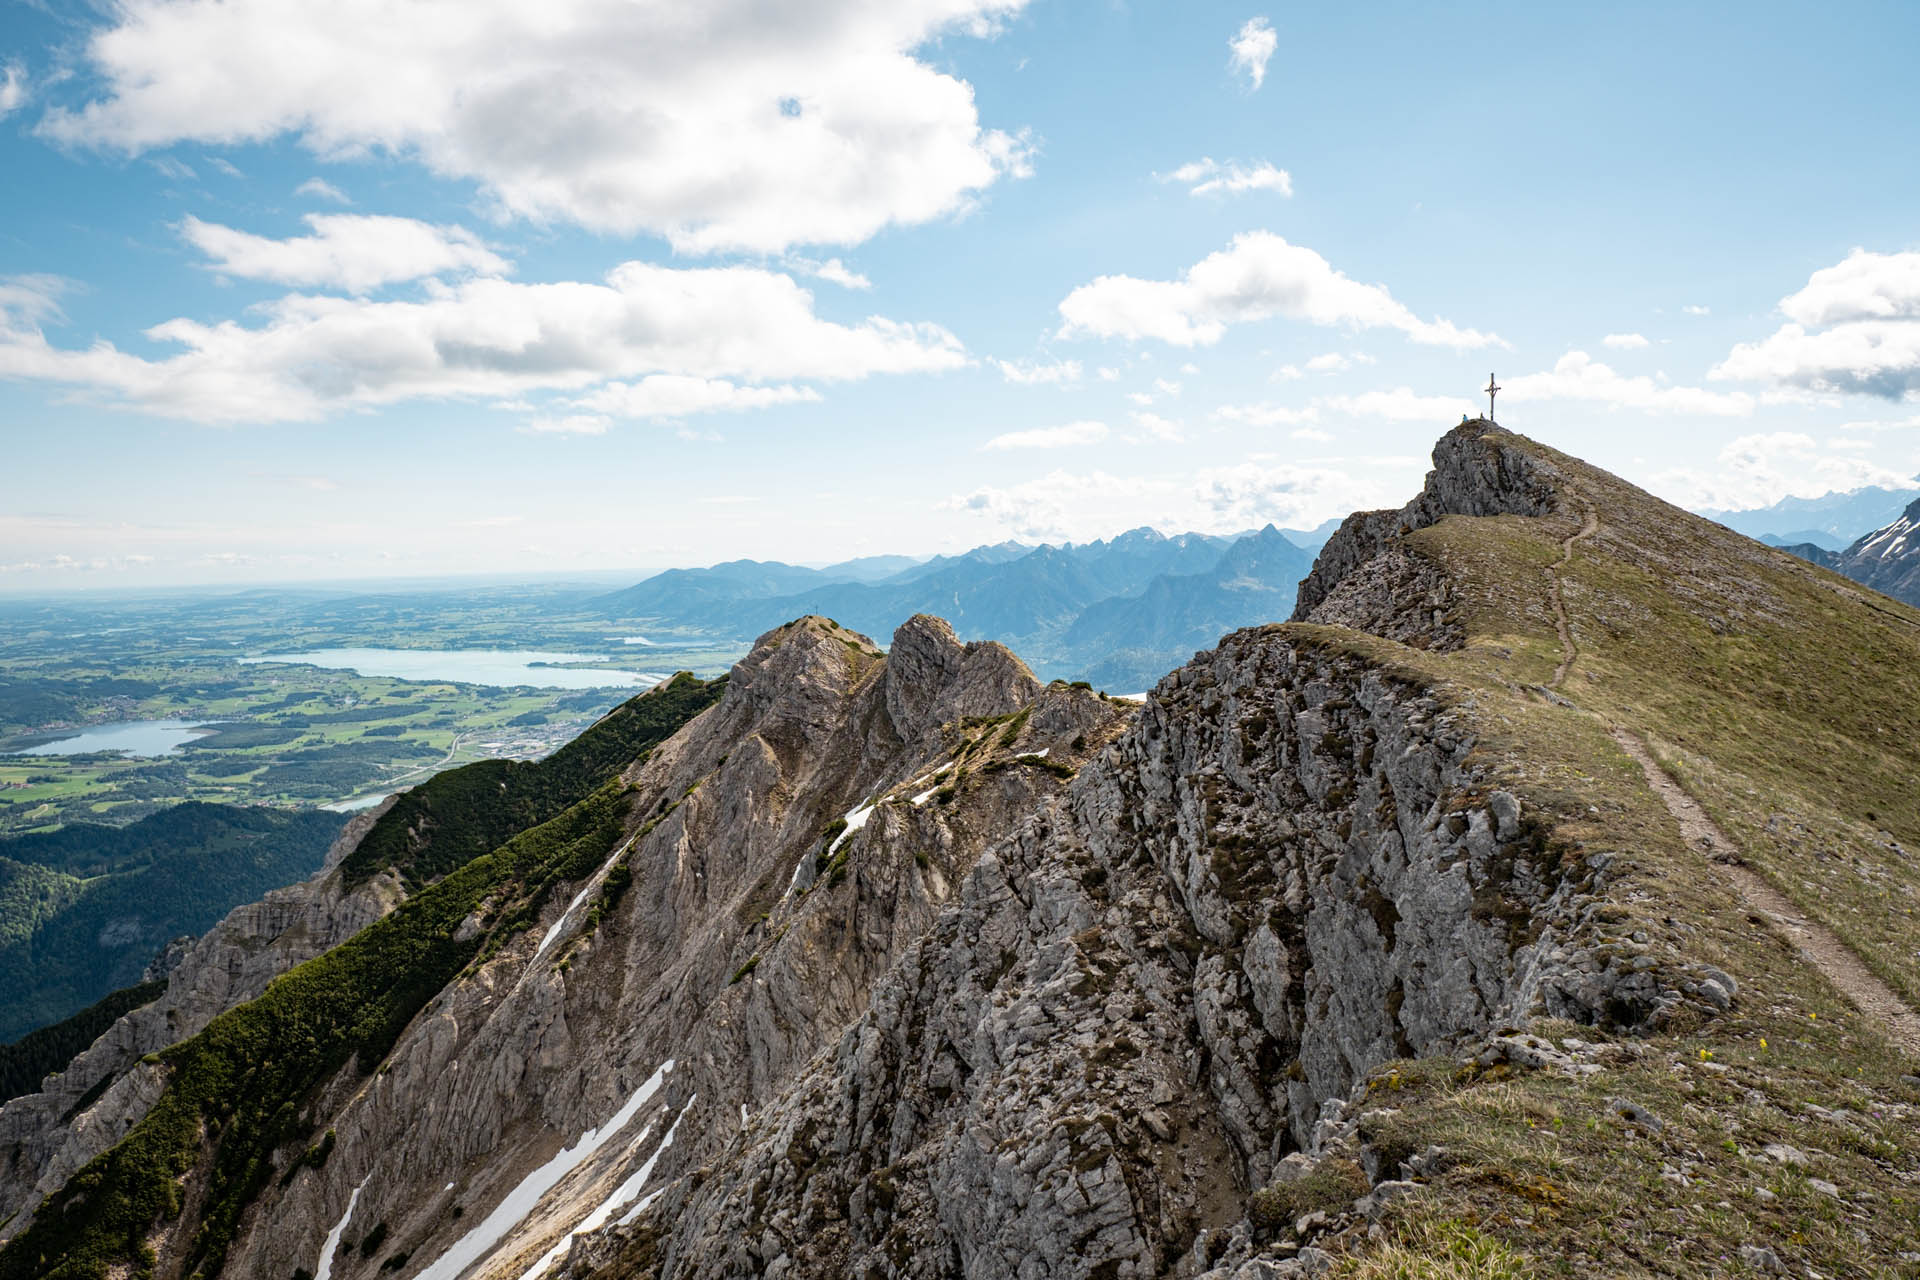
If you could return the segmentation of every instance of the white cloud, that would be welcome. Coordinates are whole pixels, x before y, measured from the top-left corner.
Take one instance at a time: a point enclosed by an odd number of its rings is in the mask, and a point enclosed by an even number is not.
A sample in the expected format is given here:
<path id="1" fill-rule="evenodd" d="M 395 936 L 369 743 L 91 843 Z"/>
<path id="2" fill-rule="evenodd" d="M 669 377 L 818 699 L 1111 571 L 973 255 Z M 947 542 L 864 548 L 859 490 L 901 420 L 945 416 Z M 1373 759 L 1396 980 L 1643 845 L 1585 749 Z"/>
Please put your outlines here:
<path id="1" fill-rule="evenodd" d="M 822 261 L 796 256 L 790 256 L 783 261 L 788 269 L 852 290 L 866 290 L 872 288 L 872 282 L 868 277 L 849 268 L 837 257 Z"/>
<path id="2" fill-rule="evenodd" d="M 1149 406 L 1154 403 L 1155 397 L 1151 393 L 1142 391 L 1126 392 L 1126 398 L 1133 403 L 1142 407 Z"/>
<path id="3" fill-rule="evenodd" d="M 1839 264 L 1813 272 L 1806 286 L 1780 301 L 1780 309 L 1791 321 L 1809 328 L 1864 320 L 1920 319 L 1920 252 L 1912 251 L 1878 255 L 1857 247 Z"/>
<path id="4" fill-rule="evenodd" d="M 607 233 L 659 233 L 682 252 L 779 251 L 797 244 L 859 243 L 887 226 L 917 224 L 962 210 L 1001 177 L 1028 171 L 1029 147 L 1020 137 L 981 126 L 971 85 L 915 57 L 917 50 L 947 34 L 990 36 L 1025 0 L 823 0 L 782 6 L 732 0 L 691 7 L 668 0 L 575 0 L 556 10 L 506 0 L 396 7 L 383 0 L 139 0 L 114 7 L 114 26 L 93 33 L 85 52 L 103 95 L 76 109 L 53 109 L 39 127 L 58 141 L 138 152 L 180 141 L 235 144 L 292 136 L 320 157 L 378 153 L 415 160 L 442 177 L 475 182 L 504 216 L 576 223 Z"/>
<path id="5" fill-rule="evenodd" d="M 1649 487 L 1680 504 L 1698 509 L 1746 510 L 1769 505 L 1789 496 L 1814 497 L 1835 491 L 1848 492 L 1871 485 L 1893 488 L 1911 487 L 1913 479 L 1864 458 L 1841 456 L 1818 446 L 1811 436 L 1795 432 L 1775 432 L 1737 437 L 1719 451 L 1717 468 L 1709 473 L 1681 467 L 1654 476 Z"/>
<path id="6" fill-rule="evenodd" d="M 1098 443 L 1106 439 L 1109 433 L 1107 426 L 1099 421 L 1081 421 L 1054 427 L 1030 429 L 1005 433 L 990 439 L 980 447 L 985 450 L 1044 449 L 1079 446 Z"/>
<path id="7" fill-rule="evenodd" d="M 1768 380 L 1807 390 L 1873 395 L 1896 401 L 1920 393 L 1920 323 L 1897 321 L 1859 321 L 1812 333 L 1797 324 L 1787 324 L 1761 342 L 1736 345 L 1726 358 L 1709 372 L 1710 379 Z"/>
<path id="8" fill-rule="evenodd" d="M 1445 320 L 1422 321 L 1381 286 L 1358 283 L 1333 268 L 1317 253 L 1264 230 L 1237 235 L 1227 249 L 1207 256 L 1174 281 L 1145 280 L 1123 275 L 1103 276 L 1072 291 L 1059 305 L 1065 336 L 1088 334 L 1106 337 L 1152 338 L 1183 347 L 1217 343 L 1229 325 L 1285 315 L 1325 326 L 1398 329 L 1415 342 L 1461 348 L 1502 345 L 1496 336 L 1458 328 Z"/>
<path id="9" fill-rule="evenodd" d="M 1242 193 L 1250 191 L 1270 191 L 1287 198 L 1293 194 L 1290 174 L 1264 161 L 1249 166 L 1233 161 L 1222 164 L 1204 156 L 1201 160 L 1187 163 L 1167 174 L 1157 176 L 1160 181 L 1189 184 L 1189 194 L 1196 197 Z"/>
<path id="10" fill-rule="evenodd" d="M 1131 414 L 1131 421 L 1152 439 L 1169 443 L 1182 443 L 1186 437 L 1179 423 L 1150 412 L 1136 411 Z"/>
<path id="11" fill-rule="evenodd" d="M 1178 397 L 1182 390 L 1182 383 L 1163 378 L 1155 378 L 1153 385 L 1156 391 L 1161 394 L 1173 397 Z"/>
<path id="12" fill-rule="evenodd" d="M 1687 315 L 1704 317 L 1710 314 L 1710 306 L 1689 304 L 1681 307 L 1682 312 Z"/>
<path id="13" fill-rule="evenodd" d="M 488 277 L 433 288 L 423 301 L 375 301 L 295 294 L 259 307 L 259 325 L 175 319 L 149 328 L 148 339 L 184 348 L 179 354 L 151 360 L 102 342 L 81 350 L 52 346 L 40 327 L 55 304 L 46 288 L 14 282 L 0 293 L 0 376 L 69 385 L 154 414 L 211 422 L 315 420 L 343 410 L 415 400 L 460 397 L 506 398 L 539 390 L 588 391 L 610 379 L 631 379 L 659 373 L 760 382 L 851 380 L 879 374 L 946 370 L 968 363 L 961 342 L 942 327 L 871 317 L 855 326 L 828 322 L 814 314 L 811 295 L 788 276 L 754 268 L 673 269 L 632 261 L 610 271 L 604 282 L 517 283 Z"/>
<path id="14" fill-rule="evenodd" d="M 1605 335 L 1602 340 L 1604 346 L 1616 349 L 1638 349 L 1647 347 L 1650 343 L 1644 336 L 1638 333 L 1614 333 Z"/>
<path id="15" fill-rule="evenodd" d="M 525 428 L 529 433 L 540 434 L 604 435 L 608 430 L 612 421 L 603 415 L 589 414 L 576 414 L 559 416 L 536 416 L 527 422 Z"/>
<path id="16" fill-rule="evenodd" d="M 1097 375 L 1101 381 L 1110 382 L 1117 381 L 1122 376 L 1119 369 L 1104 366 L 1097 369 Z"/>
<path id="17" fill-rule="evenodd" d="M 287 239 L 271 239 L 188 216 L 180 225 L 181 236 L 210 259 L 209 268 L 227 275 L 300 287 L 336 288 L 360 294 L 391 283 L 456 272 L 498 276 L 511 272 L 511 264 L 487 248 L 478 236 L 457 225 L 438 226 L 404 217 L 348 214 L 308 214 L 304 219 L 313 234 Z"/>
<path id="18" fill-rule="evenodd" d="M 1317 428 L 1309 427 L 1302 427 L 1290 432 L 1290 438 L 1303 442 L 1320 443 L 1331 442 L 1334 438 L 1331 434 Z"/>
<path id="19" fill-rule="evenodd" d="M 676 374 L 653 374 L 634 382 L 613 382 L 572 402 L 574 406 L 600 414 L 637 419 L 660 419 L 684 417 L 700 413 L 764 408 L 784 404 L 819 401 L 820 395 L 814 388 L 794 385 L 753 386 L 737 384 L 728 380 Z"/>
<path id="20" fill-rule="evenodd" d="M 1738 344 L 1708 375 L 1716 379 L 1771 381 L 1777 390 L 1872 395 L 1895 401 L 1920 396 L 1920 252 L 1874 253 L 1856 248 L 1838 265 L 1813 272 L 1805 287 L 1781 300 L 1780 309 L 1790 321 L 1759 342 Z"/>
<path id="21" fill-rule="evenodd" d="M 1070 385 L 1080 381 L 1083 371 L 1080 361 L 1069 360 L 1044 363 L 1028 360 L 1008 361 L 994 358 L 991 363 L 999 369 L 1006 381 L 1020 385 Z"/>
<path id="22" fill-rule="evenodd" d="M 1257 16 L 1246 21 L 1229 43 L 1230 50 L 1229 69 L 1246 73 L 1251 90 L 1258 90 L 1263 83 L 1267 65 L 1277 48 L 1277 34 L 1264 16 Z"/>
<path id="23" fill-rule="evenodd" d="M 162 176 L 174 181 L 188 181 L 197 178 L 197 174 L 192 167 L 172 156 L 161 155 L 149 157 L 146 162 Z"/>
<path id="24" fill-rule="evenodd" d="M 1283 527 L 1311 527 L 1335 515 L 1344 515 L 1356 509 L 1384 506 L 1418 486 L 1418 463 L 1409 469 L 1396 460 L 1390 466 L 1372 462 L 1361 477 L 1335 467 L 1249 462 L 1201 471 L 1194 482 L 1194 494 L 1205 513 L 1199 527 L 1220 531 L 1260 526 L 1270 522 Z"/>
<path id="25" fill-rule="evenodd" d="M 206 157 L 206 162 L 217 171 L 231 178 L 238 179 L 243 179 L 245 175 L 232 163 L 218 156 Z"/>
<path id="26" fill-rule="evenodd" d="M 10 62 L 0 67 L 0 118 L 5 116 L 20 108 L 28 99 L 29 91 L 26 73 L 18 63 Z"/>
<path id="27" fill-rule="evenodd" d="M 1376 363 L 1374 357 L 1361 353 L 1347 353 L 1329 352 L 1310 358 L 1305 365 L 1306 372 L 1326 374 L 1341 372 L 1360 365 L 1370 365 Z"/>
<path id="28" fill-rule="evenodd" d="M 1552 370 L 1506 379 L 1501 394 L 1516 403 L 1549 400 L 1567 400 L 1595 402 L 1651 413 L 1679 413 L 1739 417 L 1751 416 L 1756 403 L 1754 397 L 1744 392 L 1720 393 L 1694 387 L 1661 385 L 1647 376 L 1624 377 L 1606 365 L 1595 361 L 1585 352 L 1576 350 L 1559 357 Z"/>
<path id="29" fill-rule="evenodd" d="M 1337 414 L 1358 418 L 1382 419 L 1398 422 L 1430 422 L 1440 426 L 1449 425 L 1456 416 L 1473 411 L 1473 403 L 1456 397 L 1440 396 L 1421 396 L 1404 386 L 1391 390 L 1376 390 L 1353 395 L 1340 395 L 1317 398 L 1314 403 L 1317 408 Z"/>
<path id="30" fill-rule="evenodd" d="M 1045 476 L 1007 488 L 989 486 L 946 500 L 941 507 L 981 515 L 1001 531 L 1017 538 L 1042 541 L 1087 540 L 1145 523 L 1192 528 L 1161 516 L 1157 520 L 1146 502 L 1164 503 L 1176 490 L 1165 478 L 1119 477 L 1099 471 L 1081 476 L 1058 470 Z"/>
<path id="31" fill-rule="evenodd" d="M 316 176 L 308 179 L 295 188 L 294 194 L 298 196 L 310 196 L 349 206 L 353 201 L 344 191 L 332 183 Z"/>

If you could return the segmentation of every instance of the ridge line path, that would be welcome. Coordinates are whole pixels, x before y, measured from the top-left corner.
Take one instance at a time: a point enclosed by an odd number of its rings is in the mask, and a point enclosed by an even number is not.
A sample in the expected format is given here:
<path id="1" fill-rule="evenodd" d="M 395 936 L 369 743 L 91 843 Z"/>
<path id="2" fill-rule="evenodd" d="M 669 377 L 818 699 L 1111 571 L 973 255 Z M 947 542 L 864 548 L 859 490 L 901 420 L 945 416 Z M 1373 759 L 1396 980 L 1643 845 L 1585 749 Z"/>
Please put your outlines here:
<path id="1" fill-rule="evenodd" d="M 1763 915 L 1788 938 L 1800 955 L 1871 1019 L 1878 1022 L 1897 1046 L 1910 1055 L 1920 1056 L 1920 1018 L 1885 981 L 1876 976 L 1836 934 L 1798 909 L 1788 897 L 1740 859 L 1739 850 L 1698 803 L 1655 760 L 1638 737 L 1614 727 L 1612 737 L 1641 768 L 1650 787 L 1675 819 L 1687 844 L 1702 851 L 1750 909 Z"/>
<path id="2" fill-rule="evenodd" d="M 1585 514 L 1581 528 L 1562 541 L 1562 558 L 1546 570 L 1550 580 L 1550 598 L 1555 618 L 1555 626 L 1562 648 L 1562 658 L 1548 686 L 1551 690 L 1562 685 L 1579 653 L 1573 639 L 1562 593 L 1561 571 L 1570 563 L 1577 543 L 1595 533 L 1599 526 L 1597 511 L 1591 504 L 1581 499 Z"/>
<path id="3" fill-rule="evenodd" d="M 1867 968 L 1858 955 L 1829 928 L 1807 917 L 1785 894 L 1744 862 L 1737 845 L 1724 833 L 1694 798 L 1657 763 L 1639 738 L 1618 726 L 1608 726 L 1613 738 L 1640 768 L 1648 784 L 1678 824 L 1685 843 L 1702 850 L 1747 907 L 1768 919 L 1806 961 L 1870 1019 L 1878 1023 L 1895 1045 L 1909 1055 L 1920 1057 L 1920 1015 L 1889 985 Z M 1598 530 L 1598 511 L 1582 498 L 1584 517 L 1581 528 L 1562 541 L 1562 558 L 1548 569 L 1550 596 L 1563 655 L 1548 689 L 1560 687 L 1578 656 L 1561 590 L 1561 572 L 1571 560 L 1575 545 Z"/>

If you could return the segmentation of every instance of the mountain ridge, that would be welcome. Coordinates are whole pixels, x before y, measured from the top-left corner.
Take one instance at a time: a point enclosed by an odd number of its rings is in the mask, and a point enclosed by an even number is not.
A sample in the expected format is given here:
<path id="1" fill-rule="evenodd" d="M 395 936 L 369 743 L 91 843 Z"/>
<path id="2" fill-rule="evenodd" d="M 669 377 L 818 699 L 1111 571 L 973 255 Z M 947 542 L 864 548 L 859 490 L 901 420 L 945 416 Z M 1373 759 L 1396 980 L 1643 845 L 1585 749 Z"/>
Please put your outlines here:
<path id="1" fill-rule="evenodd" d="M 257 1192 L 209 1217 L 232 1129 L 180 1147 L 179 1184 L 117 1235 L 103 1219 L 186 1075 L 180 1051 L 78 1111 L 77 1125 L 134 1126 L 28 1220 L 10 1220 L 0 1275 L 94 1274 L 152 1251 L 156 1275 L 327 1273 L 342 1280 L 735 1275 L 1206 1277 L 1538 1274 L 1552 1267 L 1697 1275 L 1750 1246 L 1833 1276 L 1886 1273 L 1911 1234 L 1881 1198 L 1920 1178 L 1912 1052 L 1792 943 L 1794 926 L 1823 931 L 1911 1010 L 1920 996 L 1911 922 L 1885 906 L 1920 901 L 1920 802 L 1909 785 L 1920 685 L 1920 613 L 1672 507 L 1583 462 L 1480 421 L 1442 437 L 1425 487 L 1401 509 L 1350 516 L 1320 552 L 1290 621 L 1237 630 L 1162 679 L 1138 708 L 1035 677 L 1010 651 L 916 616 L 888 650 L 818 616 L 769 630 L 710 705 L 586 802 L 437 882 L 466 894 L 440 914 L 472 957 L 374 1052 L 285 1100 L 300 1121 L 263 1154 Z M 1726 838 L 1703 849 L 1654 786 L 1655 771 L 1697 803 Z M 261 999 L 281 1010 L 339 962 L 287 973 Z M 1735 868 L 1771 884 L 1800 924 L 1752 908 Z M 489 889 L 465 881 L 502 858 L 521 869 Z"/>

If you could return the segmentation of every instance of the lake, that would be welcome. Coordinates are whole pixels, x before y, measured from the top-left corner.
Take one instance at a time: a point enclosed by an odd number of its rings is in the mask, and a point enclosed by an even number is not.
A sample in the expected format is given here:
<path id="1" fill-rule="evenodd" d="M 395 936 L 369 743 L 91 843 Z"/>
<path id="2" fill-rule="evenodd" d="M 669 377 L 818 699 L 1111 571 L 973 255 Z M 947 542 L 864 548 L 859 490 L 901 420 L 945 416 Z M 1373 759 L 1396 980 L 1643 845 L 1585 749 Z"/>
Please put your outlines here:
<path id="1" fill-rule="evenodd" d="M 158 757 L 175 751 L 184 743 L 198 736 L 201 723 L 169 719 L 121 722 L 90 727 L 65 736 L 14 753 L 33 756 L 72 755 L 96 752 L 117 752 L 140 757 Z"/>
<path id="2" fill-rule="evenodd" d="M 239 659 L 244 663 L 306 664 L 331 669 L 350 669 L 362 675 L 421 681 L 445 681 L 502 687 L 525 686 L 574 690 L 652 686 L 666 677 L 658 674 L 601 668 L 592 670 L 531 664 L 555 664 L 596 660 L 596 655 L 543 651 L 334 648 L 298 653 L 265 655 Z"/>

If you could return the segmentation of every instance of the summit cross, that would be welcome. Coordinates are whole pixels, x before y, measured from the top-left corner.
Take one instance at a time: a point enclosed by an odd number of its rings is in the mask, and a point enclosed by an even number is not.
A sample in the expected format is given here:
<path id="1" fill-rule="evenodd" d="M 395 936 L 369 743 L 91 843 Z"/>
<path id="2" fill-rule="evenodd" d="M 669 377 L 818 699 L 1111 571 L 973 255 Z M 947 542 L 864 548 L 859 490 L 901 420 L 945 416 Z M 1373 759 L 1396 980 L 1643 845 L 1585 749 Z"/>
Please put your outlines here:
<path id="1" fill-rule="evenodd" d="M 1496 395 L 1502 388 L 1496 383 L 1494 375 L 1490 373 L 1488 386 L 1483 390 L 1489 395 L 1489 411 L 1487 417 L 1488 422 L 1494 421 L 1494 404 Z"/>

